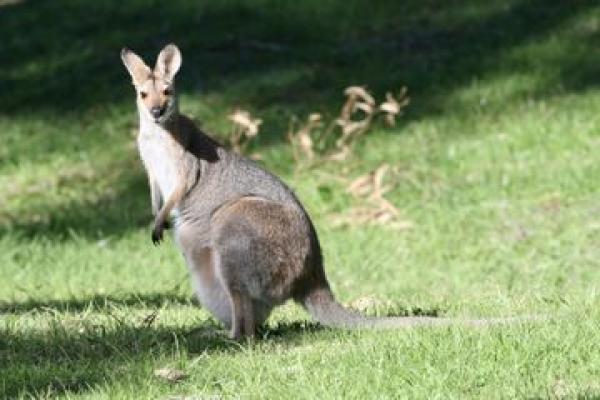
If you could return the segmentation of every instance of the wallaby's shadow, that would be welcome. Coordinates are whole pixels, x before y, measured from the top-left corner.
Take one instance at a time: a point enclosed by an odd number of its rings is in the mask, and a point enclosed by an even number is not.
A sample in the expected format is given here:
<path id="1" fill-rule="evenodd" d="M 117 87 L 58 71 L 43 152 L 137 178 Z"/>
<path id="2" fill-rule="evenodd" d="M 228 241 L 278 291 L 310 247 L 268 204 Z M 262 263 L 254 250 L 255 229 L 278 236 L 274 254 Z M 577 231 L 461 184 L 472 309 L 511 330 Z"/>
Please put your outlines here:
<path id="1" fill-rule="evenodd" d="M 257 337 L 261 340 L 267 340 L 275 338 L 280 340 L 282 339 L 293 340 L 303 334 L 311 332 L 318 332 L 328 328 L 316 322 L 307 320 L 301 320 L 303 321 L 281 322 L 271 322 L 259 328 Z"/>
<path id="2" fill-rule="evenodd" d="M 99 311 L 109 309 L 112 305 L 125 306 L 132 308 L 158 308 L 174 304 L 186 305 L 187 304 L 197 304 L 194 297 L 171 292 L 165 292 L 163 293 L 130 293 L 122 295 L 95 295 L 87 297 L 79 297 L 70 299 L 44 300 L 31 299 L 21 302 L 12 302 L 0 301 L 0 313 L 26 313 L 28 312 L 49 309 L 59 312 L 80 312 L 84 310 Z"/>
<path id="3" fill-rule="evenodd" d="M 3 385 L 0 397 L 15 398 L 27 391 L 31 394 L 52 393 L 56 395 L 63 393 L 83 393 L 104 382 L 116 370 L 123 370 L 123 379 L 128 379 L 127 370 L 131 368 L 139 368 L 137 361 L 149 356 L 156 358 L 184 350 L 191 357 L 226 351 L 236 352 L 253 345 L 252 342 L 238 342 L 230 340 L 223 329 L 210 319 L 198 327 L 189 329 L 149 326 L 143 323 L 136 325 L 123 325 L 116 329 L 105 329 L 101 324 L 78 331 L 68 331 L 62 328 L 54 332 L 35 331 L 3 333 L 0 337 L 0 355 L 6 357 L 0 364 L 0 381 Z M 268 341 L 275 338 L 278 343 L 284 342 L 293 347 L 305 333 L 320 331 L 324 328 L 314 323 L 295 322 L 287 324 L 279 324 L 274 328 L 266 327 L 256 341 Z"/>
<path id="4" fill-rule="evenodd" d="M 5 398 L 14 398 L 26 391 L 37 394 L 51 392 L 55 394 L 69 392 L 84 392 L 105 381 L 112 371 L 124 368 L 124 376 L 127 376 L 127 368 L 139 368 L 136 362 L 144 357 L 153 356 L 157 357 L 179 351 L 184 348 L 191 354 L 208 353 L 226 350 L 236 351 L 240 345 L 229 340 L 225 336 L 209 334 L 215 328 L 209 325 L 196 328 L 192 330 L 172 327 L 157 327 L 143 323 L 138 325 L 122 324 L 116 329 L 108 329 L 101 325 L 90 326 L 79 330 L 68 330 L 57 322 L 57 327 L 51 332 L 32 330 L 24 332 L 3 332 L 0 338 L 0 353 L 6 358 L 0 364 L 0 374 L 4 393 L 0 393 Z"/>
<path id="5" fill-rule="evenodd" d="M 235 342 L 228 339 L 226 331 L 211 318 L 192 328 L 158 325 L 153 312 L 147 318 L 127 319 L 114 318 L 117 324 L 85 323 L 75 325 L 59 316 L 47 329 L 21 331 L 17 329 L 4 330 L 0 336 L 0 356 L 5 358 L 0 364 L 4 395 L 9 398 L 18 396 L 25 390 L 31 393 L 50 392 L 55 393 L 84 392 L 106 380 L 112 371 L 122 368 L 136 368 L 136 361 L 149 355 L 158 357 L 184 349 L 189 356 L 226 351 L 237 351 L 252 346 L 252 342 Z M 94 312 L 111 314 L 113 309 L 120 306 L 145 308 L 168 312 L 169 305 L 187 305 L 195 303 L 189 296 L 173 293 L 147 293 L 121 296 L 112 295 L 51 301 L 30 301 L 10 303 L 0 303 L 0 312 L 17 315 L 40 312 L 53 314 L 57 312 L 76 313 Z M 269 321 L 259 332 L 256 340 L 262 342 L 274 341 L 291 346 L 299 344 L 308 333 L 312 340 L 327 340 L 327 336 L 315 337 L 314 333 L 330 330 L 317 323 L 303 319 L 290 322 Z M 419 308 L 399 309 L 387 316 L 424 315 L 438 315 L 439 309 L 423 310 Z M 18 375 L 10 371 L 22 371 Z"/>

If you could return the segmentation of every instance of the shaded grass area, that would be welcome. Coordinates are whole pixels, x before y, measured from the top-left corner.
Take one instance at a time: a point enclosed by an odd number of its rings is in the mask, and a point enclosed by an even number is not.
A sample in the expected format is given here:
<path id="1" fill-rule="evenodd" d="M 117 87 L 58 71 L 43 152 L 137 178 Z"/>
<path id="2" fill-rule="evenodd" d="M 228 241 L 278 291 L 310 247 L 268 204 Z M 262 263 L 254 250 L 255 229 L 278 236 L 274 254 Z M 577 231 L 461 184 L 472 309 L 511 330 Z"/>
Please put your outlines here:
<path id="1" fill-rule="evenodd" d="M 97 205 L 112 208 L 121 201 L 143 202 L 139 164 L 130 161 L 133 156 L 125 135 L 136 126 L 129 80 L 118 58 L 118 49 L 126 45 L 143 54 L 151 63 L 159 47 L 172 40 L 180 44 L 186 58 L 179 85 L 184 93 L 183 110 L 202 120 L 208 131 L 227 132 L 225 114 L 237 105 L 251 108 L 265 120 L 264 131 L 254 146 L 259 148 L 283 142 L 290 116 L 320 110 L 333 114 L 339 108 L 342 89 L 350 83 L 367 84 L 378 96 L 407 84 L 414 102 L 401 124 L 449 114 L 468 121 L 505 112 L 507 105 L 519 101 L 540 100 L 595 88 L 598 82 L 593 72 L 600 58 L 594 46 L 598 38 L 593 1 L 547 4 L 543 1 L 467 2 L 458 7 L 454 2 L 378 2 L 377 6 L 359 0 L 348 2 L 305 2 L 297 5 L 266 1 L 251 4 L 240 0 L 210 5 L 173 2 L 166 8 L 157 3 L 132 1 L 118 8 L 110 1 L 93 3 L 38 1 L 34 5 L 24 2 L 1 7 L 0 31 L 7 39 L 0 51 L 3 94 L 0 98 L 0 125 L 7 144 L 0 152 L 0 164 L 7 173 L 25 164 L 47 163 L 47 169 L 71 168 L 92 170 L 85 179 L 95 181 L 106 196 L 104 200 L 96 193 L 81 208 Z M 18 186 L 8 192 L 27 193 L 20 186 L 39 188 L 29 197 L 44 196 L 33 208 L 48 208 L 47 192 L 56 189 L 64 199 L 64 187 L 79 178 L 76 173 L 56 182 L 44 182 L 48 174 L 37 166 L 17 182 L 0 182 L 4 186 Z M 50 228 L 53 233 L 69 224 L 59 221 L 66 210 L 77 210 L 81 197 L 77 192 L 71 202 L 56 200 L 56 221 L 18 222 L 26 233 Z M 136 225 L 130 222 L 147 219 L 147 212 L 135 216 L 111 218 L 101 228 Z M 290 154 L 275 154 L 274 165 L 283 172 L 290 173 Z M 82 217 L 78 229 L 98 230 L 98 219 Z M 453 136 L 467 131 L 450 127 Z M 123 164 L 116 174 L 114 164 Z M 489 89 L 488 82 L 499 82 Z"/>
<path id="2" fill-rule="evenodd" d="M 254 398 L 399 398 L 598 398 L 600 362 L 597 351 L 600 214 L 598 189 L 600 104 L 596 66 L 600 64 L 600 8 L 592 1 L 549 2 L 539 1 L 318 1 L 288 2 L 231 0 L 211 3 L 139 1 L 58 2 L 41 0 L 0 4 L 0 138 L 0 397 L 163 398 L 170 396 L 226 395 Z M 265 164 L 292 185 L 313 216 L 322 241 L 329 278 L 340 299 L 347 302 L 366 296 L 376 298 L 368 314 L 389 315 L 491 316 L 537 314 L 557 316 L 546 322 L 480 330 L 458 327 L 387 332 L 349 332 L 320 329 L 295 305 L 277 310 L 257 343 L 230 343 L 212 319 L 192 301 L 181 256 L 170 239 L 160 248 L 151 248 L 149 234 L 150 210 L 145 180 L 134 146 L 135 112 L 129 80 L 118 57 L 120 47 L 130 46 L 152 62 L 159 48 L 172 40 L 182 48 L 184 59 L 180 82 L 183 110 L 223 138 L 228 132 L 225 115 L 236 106 L 245 106 L 264 119 L 263 131 L 251 150 L 261 152 Z M 341 92 L 348 84 L 366 84 L 379 97 L 406 84 L 413 102 L 395 130 L 374 129 L 343 164 L 325 163 L 314 169 L 297 169 L 284 139 L 289 117 L 318 110 L 333 116 L 340 106 Z M 405 232 L 370 226 L 333 228 L 331 216 L 357 205 L 339 178 L 353 179 L 387 161 L 397 171 L 385 181 L 394 188 L 388 196 L 413 227 Z M 183 369 L 190 377 L 177 385 L 153 377 L 154 369 L 166 367 Z"/>
<path id="3" fill-rule="evenodd" d="M 173 395 L 216 394 L 256 398 L 285 396 L 294 393 L 294 397 L 309 398 L 337 395 L 356 397 L 394 396 L 399 394 L 423 398 L 431 395 L 455 397 L 552 397 L 563 390 L 578 393 L 581 398 L 593 398 L 597 390 L 595 378 L 599 366 L 594 353 L 594 331 L 598 326 L 587 319 L 598 314 L 586 315 L 581 329 L 573 330 L 570 322 L 552 322 L 543 327 L 530 325 L 501 329 L 470 330 L 466 329 L 410 330 L 399 335 L 387 331 L 374 335 L 363 332 L 342 334 L 317 330 L 305 325 L 281 323 L 267 339 L 250 344 L 240 344 L 228 341 L 210 328 L 192 329 L 183 321 L 171 322 L 178 309 L 171 306 L 169 321 L 145 328 L 133 314 L 123 324 L 115 318 L 95 316 L 97 325 L 89 325 L 76 316 L 62 315 L 58 317 L 35 315 L 35 329 L 11 326 L 14 334 L 3 336 L 3 341 L 18 355 L 8 359 L 12 369 L 2 371 L 13 378 L 4 382 L 5 394 L 18 393 L 25 388 L 41 397 L 53 397 L 65 392 L 73 396 L 109 398 L 162 397 Z M 177 385 L 158 381 L 151 376 L 156 364 L 184 369 L 191 377 Z M 578 374 L 577 379 L 566 380 L 574 363 L 587 365 L 585 373 Z M 37 331 L 46 320 L 50 328 Z M 563 356 L 569 354 L 568 362 Z"/>
<path id="4" fill-rule="evenodd" d="M 264 0 L 258 2 L 228 1 L 210 5 L 180 1 L 171 2 L 168 7 L 159 2 L 131 1 L 120 7 L 108 1 L 85 4 L 76 1 L 21 3 L 4 7 L 0 20 L 3 37 L 10 37 L 2 49 L 4 86 L 11 95 L 0 98 L 3 113 L 19 114 L 25 110 L 67 113 L 104 109 L 110 105 L 122 103 L 129 93 L 123 83 L 128 80 L 118 60 L 118 49 L 126 45 L 152 59 L 160 46 L 172 40 L 182 48 L 187 66 L 182 72 L 182 88 L 191 93 L 215 94 L 224 102 L 245 104 L 260 110 L 273 108 L 281 102 L 286 103 L 283 111 L 336 105 L 340 91 L 351 82 L 369 84 L 377 94 L 406 83 L 414 93 L 421 113 L 440 113 L 448 92 L 480 79 L 516 74 L 550 63 L 539 79 L 538 93 L 546 95 L 549 91 L 584 90 L 599 83 L 595 71 L 599 55 L 586 51 L 598 39 L 593 20 L 582 19 L 561 36 L 561 29 L 594 8 L 594 1 L 546 2 L 542 0 L 495 2 L 383 1 L 373 4 L 364 0 L 288 3 Z M 552 52 L 532 51 L 517 58 L 509 54 L 520 46 L 532 46 L 543 41 L 569 43 L 569 48 L 551 47 Z M 16 32 L 28 32 L 24 35 L 10 35 Z"/>

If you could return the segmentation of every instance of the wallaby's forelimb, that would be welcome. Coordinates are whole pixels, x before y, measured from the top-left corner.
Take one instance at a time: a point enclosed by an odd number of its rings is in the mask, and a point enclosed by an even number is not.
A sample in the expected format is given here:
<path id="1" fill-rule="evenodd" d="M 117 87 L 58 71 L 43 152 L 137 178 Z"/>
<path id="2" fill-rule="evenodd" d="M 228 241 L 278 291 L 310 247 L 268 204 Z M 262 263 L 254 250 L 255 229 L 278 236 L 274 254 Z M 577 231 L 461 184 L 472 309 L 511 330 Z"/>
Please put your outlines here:
<path id="1" fill-rule="evenodd" d="M 168 226 L 167 220 L 170 214 L 173 209 L 181 200 L 184 196 L 186 192 L 186 186 L 184 181 L 176 187 L 171 195 L 163 206 L 158 213 L 155 219 L 154 223 L 154 227 L 152 233 L 152 240 L 155 245 L 157 245 L 162 241 L 163 237 L 163 232 Z"/>
<path id="2" fill-rule="evenodd" d="M 159 187 L 155 179 L 151 176 L 149 176 L 149 181 L 151 201 L 152 215 L 156 218 L 162 206 L 162 198 Z"/>

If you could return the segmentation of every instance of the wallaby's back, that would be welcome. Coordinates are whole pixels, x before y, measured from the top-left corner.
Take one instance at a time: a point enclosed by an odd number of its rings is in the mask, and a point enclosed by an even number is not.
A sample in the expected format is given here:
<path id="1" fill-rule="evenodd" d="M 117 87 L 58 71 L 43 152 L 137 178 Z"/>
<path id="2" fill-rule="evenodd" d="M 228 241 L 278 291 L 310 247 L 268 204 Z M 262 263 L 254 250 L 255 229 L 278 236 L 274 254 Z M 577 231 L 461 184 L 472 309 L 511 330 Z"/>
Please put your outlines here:
<path id="1" fill-rule="evenodd" d="M 230 152 L 221 147 L 216 147 L 217 160 L 213 162 L 204 164 L 197 183 L 184 199 L 180 208 L 183 220 L 188 214 L 190 219 L 196 219 L 201 215 L 209 215 L 222 205 L 240 197 L 249 196 L 257 196 L 286 206 L 301 211 L 302 207 L 293 193 L 281 180 L 252 161 Z M 203 132 L 197 131 L 197 137 L 203 136 Z"/>

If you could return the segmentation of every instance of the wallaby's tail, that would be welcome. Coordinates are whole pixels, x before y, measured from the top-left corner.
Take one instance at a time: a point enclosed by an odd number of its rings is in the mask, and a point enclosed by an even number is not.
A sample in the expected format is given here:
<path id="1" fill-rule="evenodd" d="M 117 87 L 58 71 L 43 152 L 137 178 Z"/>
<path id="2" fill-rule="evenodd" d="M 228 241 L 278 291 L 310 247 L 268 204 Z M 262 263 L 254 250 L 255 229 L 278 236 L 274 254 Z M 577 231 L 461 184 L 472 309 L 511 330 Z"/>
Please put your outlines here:
<path id="1" fill-rule="evenodd" d="M 302 302 L 307 311 L 320 323 L 326 326 L 344 328 L 375 328 L 386 329 L 421 326 L 444 326 L 453 324 L 458 325 L 481 326 L 506 324 L 522 322 L 540 319 L 540 317 L 525 317 L 503 318 L 481 319 L 454 319 L 430 317 L 369 317 L 347 309 L 336 301 L 330 289 L 326 287 L 312 290 L 305 296 Z"/>

